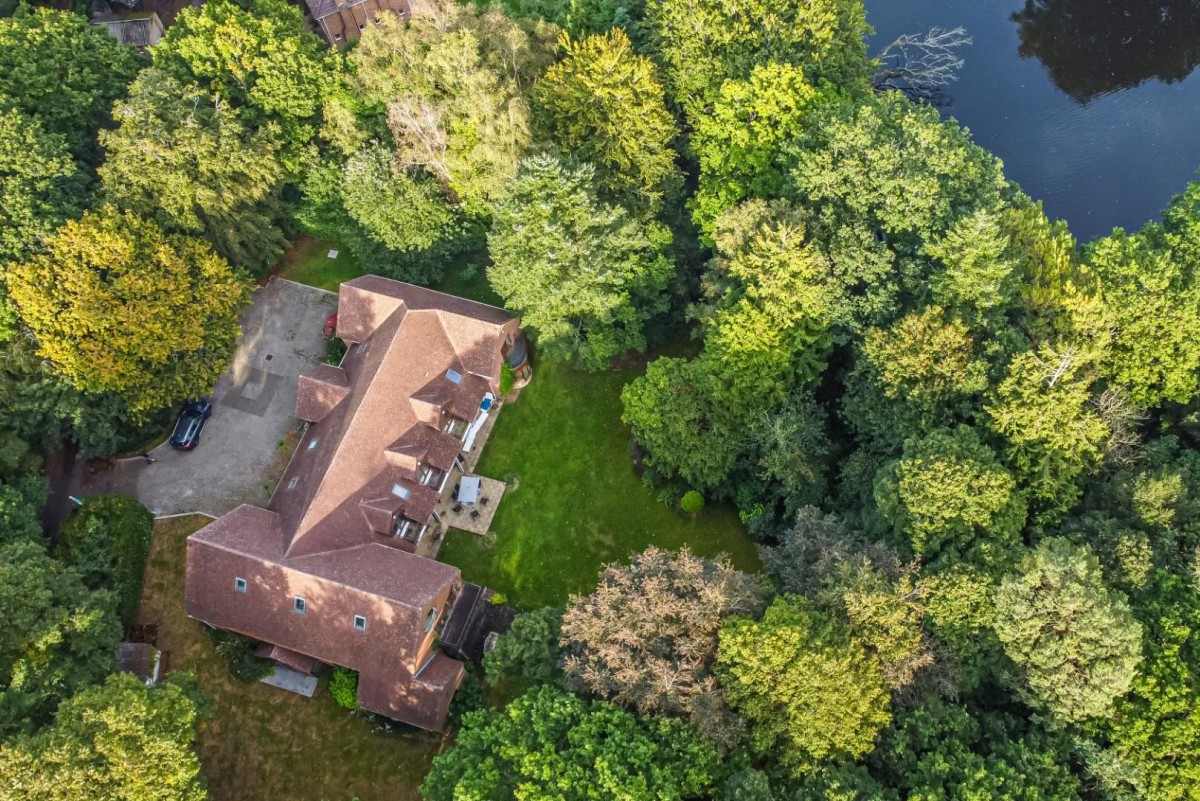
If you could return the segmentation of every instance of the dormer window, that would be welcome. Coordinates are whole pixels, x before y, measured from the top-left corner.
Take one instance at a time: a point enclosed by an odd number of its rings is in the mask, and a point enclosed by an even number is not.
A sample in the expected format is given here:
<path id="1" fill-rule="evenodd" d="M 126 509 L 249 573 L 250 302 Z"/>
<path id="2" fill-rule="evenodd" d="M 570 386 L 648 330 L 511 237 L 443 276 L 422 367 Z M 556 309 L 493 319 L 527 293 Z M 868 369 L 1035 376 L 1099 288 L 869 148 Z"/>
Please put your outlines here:
<path id="1" fill-rule="evenodd" d="M 413 520 L 403 517 L 397 517 L 393 526 L 393 535 L 398 538 L 406 538 L 416 525 Z"/>
<path id="2" fill-rule="evenodd" d="M 425 485 L 431 485 L 436 483 L 436 474 L 438 471 L 429 464 L 422 463 L 418 472 L 418 483 Z"/>
<path id="3" fill-rule="evenodd" d="M 462 383 L 463 377 L 462 375 L 453 369 L 448 369 L 446 373 L 446 378 L 452 383 L 458 385 Z"/>
<path id="4" fill-rule="evenodd" d="M 424 624 L 424 632 L 427 633 L 431 631 L 438 616 L 436 608 L 430 608 L 427 613 Z"/>

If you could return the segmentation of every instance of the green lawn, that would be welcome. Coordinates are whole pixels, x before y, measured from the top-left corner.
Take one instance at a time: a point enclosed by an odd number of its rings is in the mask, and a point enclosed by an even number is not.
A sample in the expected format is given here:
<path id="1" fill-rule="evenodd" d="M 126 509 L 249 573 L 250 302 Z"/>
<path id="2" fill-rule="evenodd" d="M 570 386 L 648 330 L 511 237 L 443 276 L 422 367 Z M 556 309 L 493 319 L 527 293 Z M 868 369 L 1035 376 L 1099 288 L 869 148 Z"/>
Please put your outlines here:
<path id="1" fill-rule="evenodd" d="M 438 559 L 460 567 L 466 580 L 486 585 L 505 594 L 512 603 L 525 608 L 562 604 L 570 593 L 584 593 L 594 588 L 600 567 L 653 545 L 671 549 L 687 546 L 702 556 L 728 553 L 736 566 L 748 570 L 759 570 L 758 556 L 735 511 L 727 506 L 708 506 L 696 520 L 686 519 L 659 502 L 634 474 L 628 453 L 629 429 L 621 423 L 620 390 L 637 372 L 588 374 L 550 363 L 536 363 L 532 382 L 523 390 L 517 403 L 504 405 L 478 469 L 483 475 L 517 482 L 505 493 L 492 527 L 498 538 L 492 549 L 481 548 L 475 535 L 451 530 Z"/>

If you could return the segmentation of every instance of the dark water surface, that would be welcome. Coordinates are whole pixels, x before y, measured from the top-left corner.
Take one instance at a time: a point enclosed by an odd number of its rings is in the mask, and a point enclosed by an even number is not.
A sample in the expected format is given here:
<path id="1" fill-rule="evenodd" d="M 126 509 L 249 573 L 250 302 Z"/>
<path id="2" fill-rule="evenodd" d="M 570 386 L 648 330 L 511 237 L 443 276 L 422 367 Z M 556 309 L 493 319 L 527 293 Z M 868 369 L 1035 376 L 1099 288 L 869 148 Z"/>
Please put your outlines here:
<path id="1" fill-rule="evenodd" d="M 1049 216 L 1066 219 L 1081 242 L 1120 226 L 1132 230 L 1157 216 L 1173 195 L 1181 191 L 1200 165 L 1200 69 L 1200 0 L 866 0 L 869 21 L 876 29 L 873 52 L 900 34 L 963 25 L 975 41 L 960 52 L 966 60 L 958 81 L 947 87 L 951 102 L 945 111 L 971 130 L 976 141 L 1003 159 L 1007 175 L 1033 197 L 1043 201 Z"/>

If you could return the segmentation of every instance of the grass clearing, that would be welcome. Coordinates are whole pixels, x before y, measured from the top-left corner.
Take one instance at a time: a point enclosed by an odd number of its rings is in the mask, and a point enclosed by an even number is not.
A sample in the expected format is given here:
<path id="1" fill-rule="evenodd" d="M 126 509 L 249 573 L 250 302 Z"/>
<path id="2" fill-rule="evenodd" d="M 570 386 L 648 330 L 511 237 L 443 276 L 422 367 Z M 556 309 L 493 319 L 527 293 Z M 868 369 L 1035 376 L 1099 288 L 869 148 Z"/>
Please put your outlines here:
<path id="1" fill-rule="evenodd" d="M 205 626 L 184 614 L 184 573 L 186 537 L 209 521 L 202 516 L 191 516 L 157 521 L 146 571 L 138 623 L 158 623 L 158 646 L 169 653 L 169 668 L 193 672 L 213 702 L 212 715 L 201 724 L 197 747 L 212 801 L 261 801 L 265 799 L 303 799 L 307 801 L 418 801 L 418 787 L 444 740 L 440 736 L 416 732 L 383 734 L 375 731 L 369 723 L 338 707 L 323 684 L 311 700 L 260 684 L 241 684 L 230 678 L 225 660 L 215 653 Z"/>
<path id="2" fill-rule="evenodd" d="M 628 451 L 630 431 L 621 421 L 620 390 L 642 370 L 592 374 L 551 363 L 537 363 L 532 380 L 516 403 L 505 406 L 487 443 L 477 472 L 517 484 L 505 493 L 491 528 L 498 537 L 493 548 L 482 548 L 476 536 L 452 529 L 441 549 L 438 560 L 459 566 L 466 580 L 481 583 L 505 594 L 510 602 L 524 608 L 563 604 L 570 593 L 584 593 L 594 588 L 600 567 L 653 545 L 673 550 L 685 546 L 705 557 L 727 552 L 735 566 L 752 572 L 761 568 L 754 545 L 732 506 L 711 503 L 695 520 L 686 518 L 658 501 L 634 474 Z"/>

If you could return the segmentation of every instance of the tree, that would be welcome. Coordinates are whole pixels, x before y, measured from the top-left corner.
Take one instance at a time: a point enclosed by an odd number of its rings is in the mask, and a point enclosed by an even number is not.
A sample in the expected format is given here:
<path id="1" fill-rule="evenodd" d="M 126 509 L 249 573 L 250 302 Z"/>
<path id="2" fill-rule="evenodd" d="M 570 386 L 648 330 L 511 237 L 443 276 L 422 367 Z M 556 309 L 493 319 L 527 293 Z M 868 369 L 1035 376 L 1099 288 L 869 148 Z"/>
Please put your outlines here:
<path id="1" fill-rule="evenodd" d="M 97 681 L 113 669 L 115 645 L 121 636 L 121 627 L 115 612 L 115 598 L 109 591 L 88 589 L 77 571 L 49 557 L 42 542 L 38 511 L 45 499 L 46 487 L 40 482 L 26 482 L 20 487 L 0 486 L 0 614 L 5 622 L 5 635 L 0 640 L 0 739 L 43 725 L 60 701 L 74 692 Z"/>
<path id="2" fill-rule="evenodd" d="M 396 145 L 397 162 L 406 169 L 420 169 L 439 180 L 469 213 L 484 213 L 504 194 L 530 141 L 528 95 L 533 82 L 551 60 L 557 28 L 544 24 L 511 20 L 498 10 L 480 13 L 464 7 L 449 8 L 443 21 L 420 15 L 409 21 L 390 18 L 367 30 L 352 54 L 353 83 L 361 97 L 384 113 Z"/>
<path id="3" fill-rule="evenodd" d="M 784 156 L 782 145 L 798 133 L 813 106 L 822 99 L 817 89 L 810 84 L 802 68 L 786 63 L 768 62 L 753 67 L 747 79 L 728 79 L 722 85 L 711 111 L 695 121 L 691 145 L 700 165 L 700 182 L 694 200 L 693 218 L 706 237 L 711 237 L 713 224 L 720 215 L 746 198 L 770 199 L 780 197 L 786 185 L 789 162 Z"/>
<path id="4" fill-rule="evenodd" d="M 627 33 L 617 27 L 608 32 L 574 42 L 565 32 L 559 40 L 564 58 L 549 68 L 534 88 L 536 118 L 546 138 L 575 157 L 596 167 L 596 182 L 608 196 L 635 209 L 657 210 L 665 194 L 680 181 L 671 144 L 676 132 L 674 121 L 666 105 L 653 62 L 634 52 Z"/>
<path id="5" fill-rule="evenodd" d="M 815 86 L 824 81 L 853 93 L 866 93 L 868 74 L 864 37 L 868 29 L 860 0 L 791 0 L 785 3 L 765 3 L 760 0 L 740 0 L 734 3 L 711 0 L 651 0 L 647 4 L 647 17 L 655 49 L 661 54 L 673 98 L 694 125 L 706 113 L 727 79 L 746 80 L 756 65 L 771 62 L 792 64 L 804 70 Z"/>
<path id="6" fill-rule="evenodd" d="M 12 267 L 9 278 L 10 292 L 24 320 L 38 339 L 40 352 L 77 388 L 87 392 L 119 392 L 127 401 L 135 416 L 209 392 L 232 355 L 239 331 L 238 315 L 249 299 L 249 284 L 197 239 L 164 234 L 156 225 L 130 214 L 103 209 L 66 224 L 47 243 L 47 253 Z"/>
<path id="7" fill-rule="evenodd" d="M 1105 587 L 1097 559 L 1086 547 L 1078 547 L 1059 537 L 1045 540 L 1021 562 L 1021 572 L 1004 580 L 997 591 L 995 629 L 1009 656 L 1023 670 L 1028 697 L 1068 724 L 1112 716 L 1114 699 L 1128 692 L 1141 658 L 1142 627 L 1135 621 L 1123 596 Z"/>
<path id="8" fill-rule="evenodd" d="M 1012 251 L 1014 244 L 1011 236 L 1004 228 L 1004 220 L 997 210 L 983 208 L 954 221 L 944 234 L 925 245 L 925 252 L 941 262 L 942 269 L 933 275 L 931 285 L 936 302 L 975 319 L 985 320 L 1013 304 L 1018 293 L 1019 263 Z"/>
<path id="9" fill-rule="evenodd" d="M 812 771 L 821 763 L 862 756 L 872 750 L 878 731 L 891 721 L 888 694 L 877 662 L 850 635 L 846 625 L 833 617 L 813 610 L 808 602 L 796 596 L 780 596 L 767 609 L 761 621 L 744 618 L 731 619 L 721 631 L 717 672 L 730 704 L 748 720 L 751 747 L 760 754 L 774 756 L 798 776 Z"/>
<path id="10" fill-rule="evenodd" d="M 612 704 L 587 701 L 544 685 L 517 699 L 501 711 L 481 710 L 466 714 L 454 746 L 436 758 L 420 790 L 427 801 L 450 801 L 467 798 L 506 799 L 551 797 L 567 801 L 602 798 L 653 798 L 673 801 L 704 796 L 711 788 L 717 768 L 717 750 L 681 721 L 660 718 L 640 719 Z"/>
<path id="11" fill-rule="evenodd" d="M 114 101 L 122 96 L 142 61 L 135 50 L 121 45 L 102 28 L 90 25 L 85 15 L 40 8 L 22 7 L 14 16 L 0 20 L 0 110 L 13 110 L 38 121 L 44 134 L 61 136 L 73 157 L 93 167 L 100 160 L 95 141 L 96 133 L 106 121 Z"/>
<path id="12" fill-rule="evenodd" d="M 1194 790 L 1200 786 L 1200 753 L 1194 745 L 1200 741 L 1200 719 L 1194 712 L 1200 705 L 1200 599 L 1195 584 L 1184 577 L 1159 571 L 1153 577 L 1151 590 L 1138 605 L 1137 613 L 1144 626 L 1144 660 L 1138 670 L 1128 695 L 1117 701 L 1115 715 L 1108 727 L 1110 746 L 1120 759 L 1133 766 L 1140 796 L 1152 801 L 1189 801 L 1195 797 Z"/>
<path id="13" fill-rule="evenodd" d="M 644 375 L 636 378 L 623 388 L 621 396 L 623 406 L 622 421 L 632 427 L 634 439 L 648 451 L 647 464 L 665 475 L 677 475 L 701 491 L 721 487 L 732 470 L 743 447 L 743 434 L 738 425 L 725 414 L 728 410 L 718 401 L 714 375 L 702 358 L 691 360 L 661 357 L 649 363 Z"/>
<path id="14" fill-rule="evenodd" d="M 827 342 L 828 294 L 823 280 L 829 266 L 816 247 L 807 241 L 804 222 L 787 203 L 769 205 L 762 201 L 749 201 L 725 213 L 716 223 L 715 238 L 717 254 L 710 271 L 714 309 L 705 316 L 705 361 L 716 373 L 716 388 L 722 401 L 742 409 L 753 410 L 781 403 L 792 388 L 814 384 L 822 369 Z"/>
<path id="15" fill-rule="evenodd" d="M 232 108 L 250 129 L 256 131 L 271 123 L 278 126 L 283 149 L 280 156 L 290 173 L 299 170 L 301 154 L 314 137 L 325 100 L 341 81 L 339 55 L 326 50 L 319 38 L 307 30 L 299 9 L 280 0 L 255 0 L 252 12 L 228 0 L 218 0 L 182 10 L 161 41 L 151 51 L 156 68 L 185 85 L 198 88 L 197 94 L 217 99 L 217 105 Z"/>
<path id="16" fill-rule="evenodd" d="M 561 685 L 564 679 L 559 665 L 562 649 L 560 644 L 563 609 L 547 607 L 518 614 L 510 630 L 497 639 L 495 647 L 484 655 L 483 664 L 488 683 L 495 685 L 506 678 L 514 678 L 529 686 L 544 684 Z"/>
<path id="17" fill-rule="evenodd" d="M 602 573 L 595 594 L 572 598 L 562 620 L 562 642 L 567 651 L 563 667 L 569 686 L 630 707 L 640 712 L 689 716 L 700 731 L 714 739 L 729 735 L 722 719 L 723 705 L 711 669 L 717 653 L 717 639 L 723 620 L 732 615 L 755 615 L 762 607 L 764 590 L 753 578 L 732 568 L 725 558 L 710 560 L 698 558 L 685 549 L 675 556 L 654 547 L 634 557 L 630 566 L 609 565 Z"/>
<path id="18" fill-rule="evenodd" d="M 398 169 L 387 149 L 377 144 L 365 147 L 347 160 L 342 176 L 341 199 L 347 213 L 372 236 L 390 250 L 404 252 L 429 250 L 456 231 L 454 213 L 434 181 Z"/>
<path id="19" fill-rule="evenodd" d="M 199 717 L 198 704 L 180 684 L 171 682 L 149 689 L 130 674 L 111 675 L 104 684 L 83 691 L 60 707 L 54 724 L 41 734 L 17 740 L 0 751 L 0 800 L 66 801 L 85 797 L 97 801 L 203 801 L 206 797 L 198 759 L 192 748 Z"/>
<path id="20" fill-rule="evenodd" d="M 954 562 L 965 558 L 984 564 L 1004 563 L 1019 545 L 1027 511 L 1013 478 L 971 427 L 959 426 L 952 429 L 935 429 L 924 437 L 908 439 L 901 458 L 886 465 L 875 483 L 875 498 L 882 515 L 891 523 L 896 536 L 926 562 Z"/>
<path id="21" fill-rule="evenodd" d="M 973 714 L 963 706 L 931 697 L 919 707 L 900 716 L 893 727 L 884 732 L 879 749 L 871 759 L 873 772 L 908 799 L 950 799 L 961 801 L 986 798 L 1031 801 L 1075 801 L 1081 797 L 1080 781 L 1069 770 L 1070 748 L 1063 735 L 1054 736 L 1003 713 L 993 712 Z"/>
<path id="22" fill-rule="evenodd" d="M 488 280 L 508 306 L 521 314 L 524 324 L 536 330 L 541 348 L 552 358 L 575 358 L 592 371 L 606 368 L 614 357 L 645 347 L 644 322 L 665 307 L 665 287 L 674 270 L 663 250 L 669 242 L 669 232 L 660 224 L 632 219 L 623 209 L 600 202 L 592 191 L 593 169 L 587 165 L 575 166 L 546 155 L 525 159 L 505 198 L 496 208 L 488 245 L 493 264 L 488 268 Z"/>
<path id="23" fill-rule="evenodd" d="M 282 168 L 278 159 L 279 143 L 276 129 L 270 125 L 256 131 L 243 123 L 233 109 L 225 107 L 194 85 L 185 84 L 158 69 L 146 69 L 133 84 L 128 99 L 113 108 L 121 127 L 100 135 L 108 156 L 100 171 L 105 196 L 120 207 L 154 220 L 169 231 L 199 236 L 209 241 L 220 255 L 236 267 L 264 272 L 281 254 L 284 238 L 277 221 L 281 213 Z"/>
<path id="24" fill-rule="evenodd" d="M 37 118 L 27 117 L 16 110 L 0 110 L 0 265 L 24 258 L 59 225 L 78 210 L 78 196 L 84 192 L 83 177 L 77 170 L 63 136 L 46 134 Z"/>
<path id="25" fill-rule="evenodd" d="M 1084 257 L 1098 275 L 1115 323 L 1109 358 L 1103 364 L 1111 381 L 1126 388 L 1132 400 L 1142 406 L 1155 406 L 1167 400 L 1185 404 L 1200 391 L 1200 291 L 1194 271 L 1198 265 L 1187 262 L 1172 251 L 1161 228 L 1151 223 L 1141 234 L 1127 235 L 1119 230 L 1092 243 L 1085 250 Z"/>
<path id="26" fill-rule="evenodd" d="M 117 593 L 117 610 L 123 625 L 128 628 L 134 624 L 141 595 L 143 575 L 153 532 L 153 515 L 133 498 L 121 495 L 89 496 L 81 507 L 75 510 L 63 527 L 58 544 L 58 556 L 77 569 L 87 586 L 93 590 L 110 589 Z"/>
<path id="27" fill-rule="evenodd" d="M 862 341 L 860 353 L 843 399 L 843 418 L 873 446 L 888 449 L 901 446 L 906 439 L 929 429 L 969 419 L 982 394 L 988 388 L 988 364 L 976 355 L 978 347 L 966 326 L 958 319 L 949 319 L 941 307 L 931 306 L 902 318 L 889 327 L 869 329 Z"/>
<path id="28" fill-rule="evenodd" d="M 1003 455 L 1023 488 L 1029 493 L 1030 506 L 1041 513 L 1043 519 L 1054 519 L 1073 506 L 1080 494 L 1080 484 L 1086 470 L 1101 458 L 1111 430 L 1091 404 L 1089 359 L 1086 354 L 1069 347 L 1059 352 L 1045 346 L 1039 350 L 1017 354 L 1010 362 L 1007 375 L 993 391 L 992 399 L 985 408 L 991 429 L 1007 439 Z"/>

